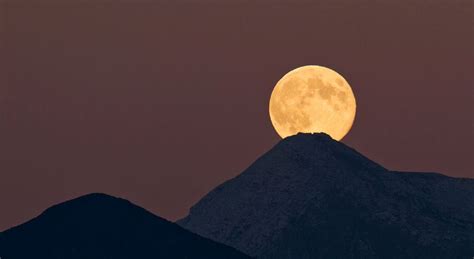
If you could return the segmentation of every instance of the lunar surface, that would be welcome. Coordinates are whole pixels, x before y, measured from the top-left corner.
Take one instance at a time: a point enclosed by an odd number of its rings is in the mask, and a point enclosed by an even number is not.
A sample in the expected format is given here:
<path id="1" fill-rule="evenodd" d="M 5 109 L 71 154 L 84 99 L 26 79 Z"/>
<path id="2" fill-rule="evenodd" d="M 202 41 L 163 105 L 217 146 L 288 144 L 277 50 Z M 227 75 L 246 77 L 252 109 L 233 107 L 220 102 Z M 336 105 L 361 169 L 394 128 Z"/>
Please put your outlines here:
<path id="1" fill-rule="evenodd" d="M 350 86 L 346 80 L 338 73 L 328 68 L 320 66 L 304 66 L 291 71 L 284 76 L 276 85 L 271 95 L 269 107 L 270 118 L 274 127 L 279 135 L 283 138 L 300 133 L 319 133 L 323 132 L 329 135 L 336 140 L 340 140 L 348 133 L 352 126 L 355 118 L 356 108 L 356 103 L 354 95 Z"/>

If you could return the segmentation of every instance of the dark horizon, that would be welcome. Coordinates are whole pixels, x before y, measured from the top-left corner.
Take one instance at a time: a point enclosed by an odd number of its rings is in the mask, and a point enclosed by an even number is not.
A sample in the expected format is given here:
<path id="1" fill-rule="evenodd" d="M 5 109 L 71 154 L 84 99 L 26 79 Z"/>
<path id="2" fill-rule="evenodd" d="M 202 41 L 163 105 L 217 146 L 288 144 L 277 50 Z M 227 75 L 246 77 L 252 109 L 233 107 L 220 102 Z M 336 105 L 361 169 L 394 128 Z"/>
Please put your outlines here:
<path id="1" fill-rule="evenodd" d="M 0 205 L 2 209 L 0 231 L 22 223 L 54 204 L 91 192 L 101 192 L 126 198 L 165 218 L 173 220 L 185 216 L 190 206 L 215 186 L 237 175 L 280 140 L 272 126 L 268 114 L 268 103 L 273 86 L 285 73 L 299 66 L 311 64 L 326 66 L 342 74 L 352 87 L 357 100 L 357 113 L 353 128 L 342 141 L 390 170 L 436 172 L 451 176 L 472 178 L 473 111 L 472 88 L 473 47 L 472 4 L 468 1 L 431 1 L 413 0 L 408 3 L 365 1 L 363 5 L 347 0 L 292 3 L 283 0 L 273 5 L 268 2 L 251 3 L 242 1 L 196 3 L 191 1 L 126 3 L 112 0 L 98 3 L 74 0 L 60 3 L 56 1 L 0 0 Z"/>

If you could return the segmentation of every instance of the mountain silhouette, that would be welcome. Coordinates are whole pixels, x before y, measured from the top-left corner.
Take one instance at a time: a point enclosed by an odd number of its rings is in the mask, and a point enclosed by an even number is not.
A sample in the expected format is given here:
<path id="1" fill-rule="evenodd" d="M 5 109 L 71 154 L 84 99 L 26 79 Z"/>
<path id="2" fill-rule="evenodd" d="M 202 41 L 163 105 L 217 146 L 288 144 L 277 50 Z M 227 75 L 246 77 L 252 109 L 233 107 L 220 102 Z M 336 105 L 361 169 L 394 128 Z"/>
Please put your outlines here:
<path id="1" fill-rule="evenodd" d="M 300 134 L 283 140 L 261 157 L 240 175 L 222 184 L 210 192 L 191 208 L 188 216 L 177 223 L 183 227 L 210 239 L 232 246 L 245 253 L 260 259 L 373 258 L 472 258 L 474 254 L 474 180 L 449 177 L 433 173 L 406 173 L 390 171 L 368 159 L 354 150 L 324 134 Z"/>
<path id="2" fill-rule="evenodd" d="M 35 258 L 48 259 L 145 259 L 149 258 L 158 259 L 186 259 L 196 258 L 209 259 L 213 258 L 218 259 L 228 258 L 233 259 L 243 259 L 250 258 L 232 248 L 199 236 L 184 229 L 175 224 L 158 217 L 135 205 L 125 200 L 101 194 L 90 194 L 55 206 L 48 209 L 38 217 L 24 224 L 6 231 L 0 234 L 0 259 L 31 259 Z"/>

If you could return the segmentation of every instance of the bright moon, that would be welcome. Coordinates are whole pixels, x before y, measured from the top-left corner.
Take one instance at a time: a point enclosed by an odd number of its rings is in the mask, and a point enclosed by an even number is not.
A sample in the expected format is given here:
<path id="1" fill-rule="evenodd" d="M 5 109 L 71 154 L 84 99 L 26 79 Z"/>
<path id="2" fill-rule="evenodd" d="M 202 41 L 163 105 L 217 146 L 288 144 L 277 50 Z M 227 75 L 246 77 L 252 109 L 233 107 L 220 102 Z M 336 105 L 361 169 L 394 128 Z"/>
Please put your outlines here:
<path id="1" fill-rule="evenodd" d="M 346 80 L 338 73 L 326 67 L 313 66 L 304 66 L 293 70 L 282 77 L 276 85 L 271 95 L 269 107 L 270 118 L 274 127 L 279 135 L 283 138 L 299 133 L 297 132 L 310 133 L 318 133 L 322 132 L 326 133 L 336 140 L 341 140 L 348 132 L 351 128 L 354 121 L 356 110 L 356 103 L 354 95 L 350 86 Z"/>

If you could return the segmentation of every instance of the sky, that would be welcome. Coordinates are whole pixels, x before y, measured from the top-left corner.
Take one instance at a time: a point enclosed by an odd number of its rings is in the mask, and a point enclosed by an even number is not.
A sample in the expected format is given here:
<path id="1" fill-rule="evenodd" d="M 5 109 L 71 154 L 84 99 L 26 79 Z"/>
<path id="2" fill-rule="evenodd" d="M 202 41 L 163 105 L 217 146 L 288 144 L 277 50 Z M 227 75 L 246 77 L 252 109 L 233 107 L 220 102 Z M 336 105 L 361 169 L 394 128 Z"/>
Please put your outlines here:
<path id="1" fill-rule="evenodd" d="M 287 72 L 297 67 L 310 64 L 327 66 L 341 73 L 352 87 L 357 101 L 357 114 L 353 128 L 342 141 L 388 169 L 407 171 L 436 172 L 455 177 L 473 177 L 473 100 L 474 34 L 472 2 L 455 0 L 363 1 L 342 0 L 330 1 L 248 1 L 240 0 L 218 1 L 96 1 L 0 0 L 0 231 L 19 224 L 37 215 L 51 205 L 91 192 L 101 192 L 126 198 L 162 217 L 173 220 L 183 217 L 191 206 L 215 186 L 237 175 L 280 140 L 271 124 L 268 113 L 269 97 L 276 82 Z"/>

